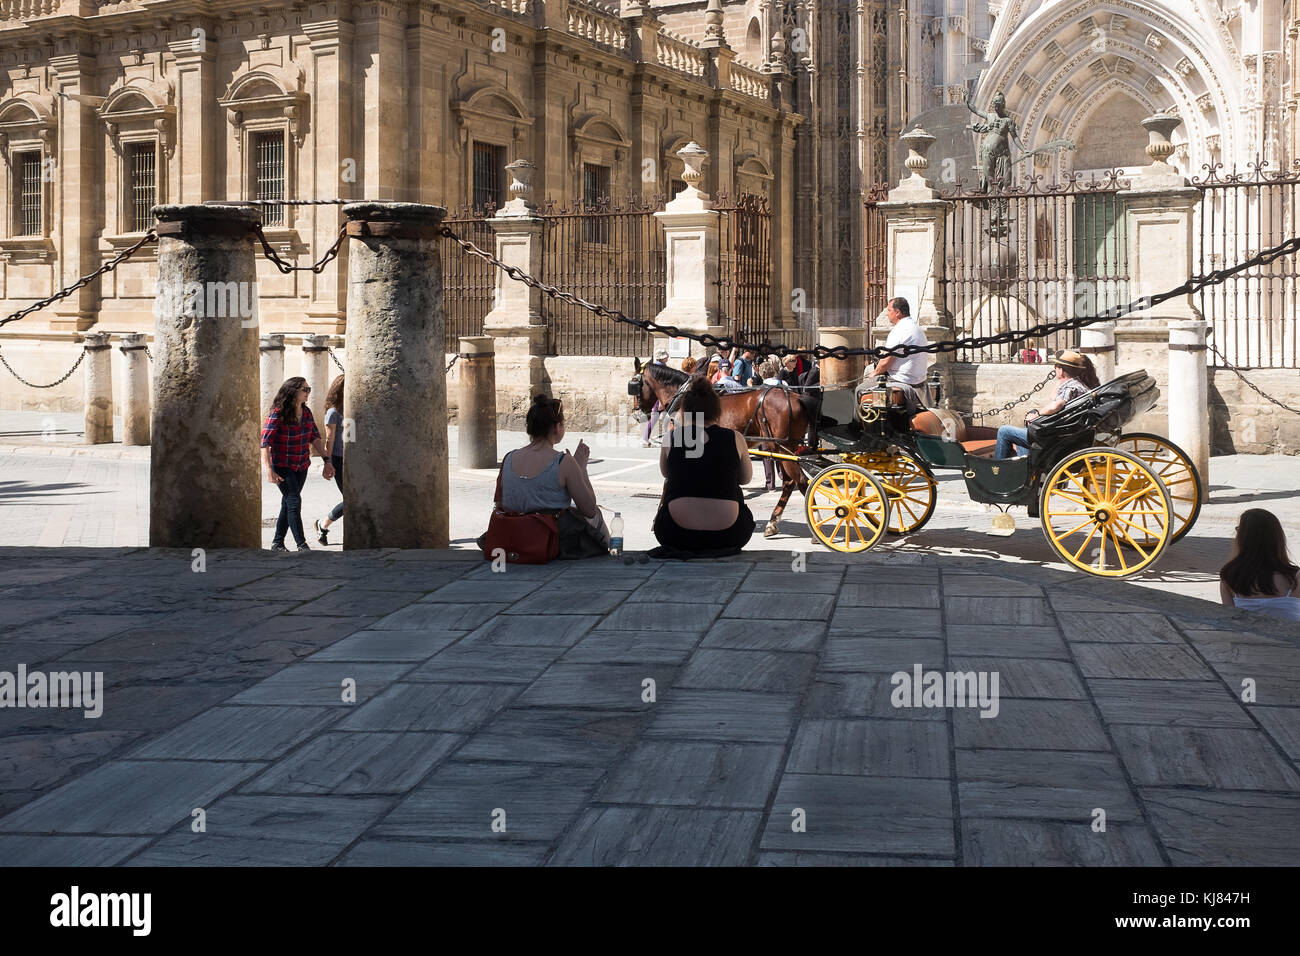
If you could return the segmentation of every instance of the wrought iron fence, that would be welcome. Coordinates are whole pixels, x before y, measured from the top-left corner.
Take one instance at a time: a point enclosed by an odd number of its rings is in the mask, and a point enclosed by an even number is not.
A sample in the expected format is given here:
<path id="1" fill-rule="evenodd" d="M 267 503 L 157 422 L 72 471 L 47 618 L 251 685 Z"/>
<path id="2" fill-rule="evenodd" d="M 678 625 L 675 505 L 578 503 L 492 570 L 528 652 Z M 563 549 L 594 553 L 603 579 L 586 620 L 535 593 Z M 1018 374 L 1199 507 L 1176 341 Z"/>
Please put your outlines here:
<path id="1" fill-rule="evenodd" d="M 493 308 L 496 277 L 492 265 L 467 253 L 454 241 L 444 238 L 441 243 L 441 257 L 445 307 L 447 318 L 447 351 L 455 351 L 458 337 L 483 335 L 484 317 Z M 487 219 L 496 212 L 492 205 L 476 207 L 466 204 L 450 211 L 446 223 L 456 234 L 487 251 L 495 251 L 495 235 Z"/>
<path id="2" fill-rule="evenodd" d="M 943 263 L 935 263 L 958 336 L 984 336 L 1101 311 L 1129 300 L 1128 238 L 1121 191 L 1128 186 L 1114 170 L 1097 180 L 1074 175 L 1058 184 L 1045 184 L 1040 177 L 1031 177 L 1020 189 L 994 194 L 965 190 L 962 183 L 942 195 L 953 204 L 948 214 Z M 1018 348 L 1007 346 L 957 351 L 955 360 L 967 362 L 1043 361 L 1049 353 L 1078 346 L 1078 330 L 1070 330 Z"/>
<path id="3" fill-rule="evenodd" d="M 1300 223 L 1300 161 L 1286 170 L 1270 170 L 1268 162 L 1257 159 L 1243 172 L 1224 173 L 1221 163 L 1207 170 L 1205 175 L 1191 181 L 1201 191 L 1195 252 L 1202 274 L 1242 261 L 1294 234 Z M 1223 358 L 1211 352 L 1210 362 L 1218 367 L 1227 362 L 1243 368 L 1294 368 L 1300 366 L 1300 321 L 1296 315 L 1300 288 L 1297 256 L 1279 258 L 1269 265 L 1253 268 L 1200 292 L 1199 307 L 1212 328 L 1212 338 Z"/>
<path id="4" fill-rule="evenodd" d="M 869 327 L 884 309 L 889 297 L 887 241 L 887 216 L 879 205 L 887 200 L 889 188 L 886 183 L 874 183 L 864 204 L 864 311 L 866 323 Z"/>
<path id="5" fill-rule="evenodd" d="M 732 197 L 720 191 L 714 208 L 720 212 L 719 257 L 718 281 L 720 288 L 719 302 L 723 320 L 730 336 L 753 340 L 768 337 L 772 331 L 773 308 L 771 299 L 772 263 L 770 204 L 765 196 L 743 193 Z"/>
<path id="6" fill-rule="evenodd" d="M 549 200 L 541 205 L 539 215 L 543 218 L 541 280 L 634 317 L 654 318 L 666 305 L 666 256 L 662 229 L 653 214 L 665 204 L 662 196 L 644 198 L 633 196 L 623 200 L 575 201 L 566 206 Z M 621 323 L 612 323 L 564 301 L 543 297 L 542 308 L 548 329 L 547 344 L 549 354 L 577 355 L 648 356 L 653 345 L 650 334 Z"/>

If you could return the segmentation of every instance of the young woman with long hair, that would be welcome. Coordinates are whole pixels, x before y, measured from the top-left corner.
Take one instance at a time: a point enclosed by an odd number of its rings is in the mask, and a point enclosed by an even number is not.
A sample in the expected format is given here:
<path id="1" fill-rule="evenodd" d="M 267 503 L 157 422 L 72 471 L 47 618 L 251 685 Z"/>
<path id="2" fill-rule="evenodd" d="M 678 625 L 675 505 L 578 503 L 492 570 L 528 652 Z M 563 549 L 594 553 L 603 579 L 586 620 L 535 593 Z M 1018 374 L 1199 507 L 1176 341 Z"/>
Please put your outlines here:
<path id="1" fill-rule="evenodd" d="M 1027 425 L 1033 418 L 1053 414 L 1061 410 L 1066 404 L 1100 385 L 1093 363 L 1087 355 L 1074 350 L 1066 350 L 1059 353 L 1052 361 L 1056 368 L 1057 385 L 1053 400 L 1040 410 L 1032 410 L 1027 414 L 1025 427 L 1006 425 L 1000 426 L 997 433 L 996 458 L 1006 458 L 1028 453 Z"/>
<path id="2" fill-rule="evenodd" d="M 1278 518 L 1271 512 L 1261 509 L 1247 509 L 1239 517 L 1232 556 L 1219 572 L 1221 601 L 1225 605 L 1256 611 L 1286 620 L 1300 621 L 1300 568 L 1289 557 L 1284 530 Z"/>
<path id="3" fill-rule="evenodd" d="M 717 425 L 721 414 L 721 402 L 711 385 L 702 378 L 693 380 L 681 399 L 682 422 L 669 424 L 673 435 L 661 448 L 660 466 L 665 482 L 660 506 L 653 524 L 653 533 L 660 544 L 677 551 L 714 553 L 739 552 L 752 536 L 755 524 L 740 487 L 752 479 L 752 463 L 745 440 L 738 432 Z"/>
<path id="4" fill-rule="evenodd" d="M 344 440 L 343 416 L 344 374 L 339 374 L 332 382 L 327 393 L 325 419 L 325 446 L 330 452 L 330 460 L 334 470 L 334 479 L 342 495 L 343 489 L 342 481 Z M 343 515 L 343 503 L 342 499 L 323 519 L 318 519 L 313 523 L 319 545 L 329 546 L 328 535 L 330 526 Z"/>
<path id="5" fill-rule="evenodd" d="M 292 531 L 299 552 L 309 550 L 301 520 L 301 491 L 308 475 L 312 450 L 325 461 L 324 479 L 333 478 L 333 466 L 307 403 L 311 390 L 303 377 L 292 377 L 284 382 L 277 393 L 263 427 L 261 437 L 262 458 L 268 481 L 280 488 L 282 500 L 271 551 L 287 551 L 284 541 L 287 531 Z"/>

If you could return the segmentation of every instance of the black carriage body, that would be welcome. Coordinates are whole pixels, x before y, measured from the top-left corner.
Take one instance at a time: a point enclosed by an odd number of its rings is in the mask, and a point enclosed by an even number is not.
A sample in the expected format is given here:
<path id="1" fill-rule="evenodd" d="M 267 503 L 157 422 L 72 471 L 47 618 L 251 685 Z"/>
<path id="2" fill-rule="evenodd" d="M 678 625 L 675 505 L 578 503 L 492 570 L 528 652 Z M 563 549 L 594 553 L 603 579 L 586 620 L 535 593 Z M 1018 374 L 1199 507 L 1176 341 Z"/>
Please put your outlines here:
<path id="1" fill-rule="evenodd" d="M 1071 401 L 1057 413 L 1034 419 L 1028 427 L 1030 455 L 1007 459 L 993 459 L 969 453 L 957 440 L 914 432 L 904 411 L 894 408 L 879 408 L 875 416 L 865 422 L 855 405 L 849 415 L 836 404 L 834 418 L 845 423 L 829 426 L 820 432 L 823 442 L 842 454 L 890 453 L 890 449 L 899 449 L 931 469 L 961 469 L 972 501 L 1007 506 L 1026 505 L 1036 517 L 1040 488 L 1045 476 L 1069 455 L 1117 437 L 1128 422 L 1153 407 L 1160 392 L 1144 369 L 1120 377 Z M 805 465 L 811 473 L 830 463 L 823 458 Z"/>

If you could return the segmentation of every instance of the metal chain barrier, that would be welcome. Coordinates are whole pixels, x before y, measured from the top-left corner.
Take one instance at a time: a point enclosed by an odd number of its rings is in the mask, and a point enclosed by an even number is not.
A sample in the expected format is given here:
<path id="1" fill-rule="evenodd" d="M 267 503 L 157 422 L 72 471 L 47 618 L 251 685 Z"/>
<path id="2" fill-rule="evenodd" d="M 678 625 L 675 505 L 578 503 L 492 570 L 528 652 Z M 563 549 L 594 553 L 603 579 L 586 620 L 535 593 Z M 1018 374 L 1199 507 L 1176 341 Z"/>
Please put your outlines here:
<path id="1" fill-rule="evenodd" d="M 327 265 L 337 257 L 346 238 L 346 225 L 342 226 L 334 242 L 317 262 L 306 266 L 297 266 L 281 258 L 270 245 L 263 230 L 261 223 L 255 223 L 252 228 L 254 234 L 262 246 L 264 257 L 270 261 L 283 274 L 299 271 L 304 272 L 308 271 L 318 274 L 322 272 Z"/>
<path id="2" fill-rule="evenodd" d="M 1017 399 L 1010 401 L 999 407 L 992 408 L 985 412 L 972 412 L 970 418 L 974 421 L 981 421 L 987 417 L 994 417 L 1005 413 L 1029 400 L 1032 396 L 1040 391 L 1056 378 L 1056 372 L 1054 367 L 1046 378 L 1029 391 L 1023 394 Z"/>
<path id="3" fill-rule="evenodd" d="M 0 363 L 19 381 L 30 388 L 45 389 L 56 387 L 66 381 L 81 366 L 87 351 L 83 348 L 73 365 L 64 375 L 55 381 L 44 385 L 33 383 L 17 373 L 9 364 L 2 354 L 0 354 Z"/>
<path id="4" fill-rule="evenodd" d="M 99 277 L 115 270 L 118 265 L 127 260 L 147 244 L 157 240 L 157 234 L 151 229 L 144 237 L 114 257 L 99 268 L 81 277 L 71 285 L 8 316 L 0 319 L 0 326 L 16 321 L 70 295 Z"/>
<path id="5" fill-rule="evenodd" d="M 459 357 L 459 352 L 453 355 L 451 360 L 446 367 L 444 374 L 448 374 L 456 363 Z"/>
<path id="6" fill-rule="evenodd" d="M 338 369 L 340 373 L 344 373 L 345 371 L 344 367 L 339 360 L 336 354 L 332 348 L 327 346 L 326 350 L 330 358 Z"/>
<path id="7" fill-rule="evenodd" d="M 1207 349 L 1215 355 L 1225 367 L 1235 375 L 1248 387 L 1268 402 L 1289 412 L 1300 415 L 1300 408 L 1293 407 L 1266 393 L 1257 385 L 1249 380 L 1238 367 L 1229 362 L 1223 354 L 1212 343 L 1206 342 Z"/>
<path id="8" fill-rule="evenodd" d="M 642 330 L 698 342 L 707 349 L 751 349 L 763 354 L 808 355 L 818 359 L 866 356 L 878 359 L 886 357 L 902 358 L 915 354 L 955 353 L 959 350 L 1011 344 L 1048 336 L 1058 331 L 1079 329 L 1103 322 L 1116 320 L 1136 311 L 1144 311 L 1177 297 L 1194 295 L 1206 287 L 1220 284 L 1238 273 L 1270 264 L 1279 258 L 1300 253 L 1300 236 L 1293 237 L 1234 266 L 1191 277 L 1180 286 L 1158 295 L 1144 297 L 1091 316 L 1085 316 L 984 337 L 940 341 L 923 346 L 905 345 L 890 347 L 859 348 L 815 346 L 811 348 L 793 348 L 766 340 L 756 343 L 738 341 L 728 336 L 716 337 L 707 333 L 699 334 L 647 320 L 630 318 L 620 311 L 581 299 L 574 294 L 544 283 L 519 269 L 505 263 L 443 226 L 440 233 L 458 244 L 468 253 L 478 257 L 503 270 L 510 278 L 605 318 L 631 325 Z"/>

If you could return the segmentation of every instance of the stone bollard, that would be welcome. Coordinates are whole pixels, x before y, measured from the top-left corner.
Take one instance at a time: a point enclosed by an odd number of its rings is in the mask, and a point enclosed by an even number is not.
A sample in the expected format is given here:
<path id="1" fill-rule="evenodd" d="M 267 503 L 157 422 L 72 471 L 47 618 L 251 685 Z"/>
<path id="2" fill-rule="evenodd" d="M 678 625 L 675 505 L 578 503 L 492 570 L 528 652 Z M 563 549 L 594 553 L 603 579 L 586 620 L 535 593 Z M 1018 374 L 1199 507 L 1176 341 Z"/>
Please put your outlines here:
<path id="1" fill-rule="evenodd" d="M 845 385 L 852 387 L 857 385 L 861 379 L 866 367 L 866 356 L 857 355 L 842 359 L 828 357 L 820 362 L 820 379 L 823 387 L 833 387 Z M 818 330 L 819 344 L 827 348 L 845 347 L 855 349 L 862 349 L 866 343 L 867 331 L 863 326 L 855 327 L 823 327 Z"/>
<path id="2" fill-rule="evenodd" d="M 1098 379 L 1103 385 L 1116 378 L 1116 353 L 1115 338 L 1116 322 L 1110 321 L 1081 328 L 1080 352 L 1089 356 L 1095 367 Z"/>
<path id="3" fill-rule="evenodd" d="M 332 379 L 329 355 L 328 336 L 314 334 L 304 336 L 302 346 L 301 376 L 307 380 L 307 384 L 312 389 L 307 403 L 320 431 L 324 435 L 324 425 L 325 401 L 330 383 Z"/>
<path id="4" fill-rule="evenodd" d="M 440 231 L 444 208 L 414 203 L 361 202 L 344 206 L 350 243 L 348 261 L 345 420 L 351 423 L 353 440 L 347 448 L 344 475 L 344 546 L 346 550 L 385 548 L 445 549 L 449 547 L 445 319 L 440 252 Z"/>
<path id="5" fill-rule="evenodd" d="M 84 436 L 86 444 L 112 443 L 114 439 L 114 425 L 112 387 L 111 349 L 108 333 L 89 332 L 85 336 L 84 346 L 86 353 L 85 362 L 85 413 Z"/>
<path id="6" fill-rule="evenodd" d="M 149 361 L 145 334 L 141 333 L 122 334 L 120 349 L 123 355 L 123 411 L 124 427 L 122 444 L 139 446 L 150 445 L 149 373 Z"/>
<path id="7" fill-rule="evenodd" d="M 1204 489 L 1210 488 L 1210 434 L 1206 338 L 1207 324 L 1199 320 L 1170 320 L 1169 325 L 1169 395 L 1166 403 L 1169 419 L 1168 438 L 1187 454 L 1197 469 Z"/>
<path id="8" fill-rule="evenodd" d="M 248 327 L 239 317 L 204 314 L 205 294 L 194 295 L 194 290 L 228 289 L 231 281 L 255 289 L 256 273 L 251 227 L 258 217 L 252 208 L 218 205 L 162 205 L 154 208 L 159 239 L 154 345 L 153 406 L 150 487 L 150 546 L 259 548 L 261 544 L 260 426 L 256 319 Z"/>
<path id="9" fill-rule="evenodd" d="M 474 336 L 459 338 L 460 389 L 459 394 L 459 463 L 462 468 L 494 468 L 497 464 L 497 428 L 494 339 L 490 336 Z"/>
<path id="10" fill-rule="evenodd" d="M 260 416 L 263 423 L 268 414 L 274 399 L 285 379 L 285 347 L 283 334 L 267 334 L 260 337 L 259 347 L 260 359 Z"/>

